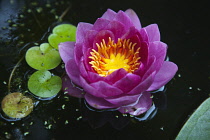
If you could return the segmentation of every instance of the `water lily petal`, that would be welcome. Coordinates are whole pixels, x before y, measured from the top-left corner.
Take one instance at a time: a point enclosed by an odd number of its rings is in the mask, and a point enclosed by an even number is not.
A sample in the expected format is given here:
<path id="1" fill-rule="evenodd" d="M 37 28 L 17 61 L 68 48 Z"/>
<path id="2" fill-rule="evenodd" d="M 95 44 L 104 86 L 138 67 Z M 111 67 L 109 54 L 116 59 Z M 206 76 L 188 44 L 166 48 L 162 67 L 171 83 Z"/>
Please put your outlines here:
<path id="1" fill-rule="evenodd" d="M 143 77 L 143 79 L 150 75 L 151 73 L 155 71 L 158 72 L 162 65 L 166 56 L 167 46 L 165 43 L 158 41 L 150 43 L 149 44 L 149 54 L 150 56 L 147 68 L 146 68 L 147 70 Z"/>
<path id="2" fill-rule="evenodd" d="M 150 99 L 151 95 L 149 92 L 146 92 L 142 93 L 142 97 L 141 95 L 140 97 L 136 103 L 137 104 L 127 105 L 129 106 L 124 106 L 118 109 L 118 111 L 120 111 L 122 113 L 128 113 L 132 115 L 137 116 L 145 112 L 151 107 L 152 103 L 152 99 L 151 97 Z"/>
<path id="3" fill-rule="evenodd" d="M 145 91 L 150 87 L 152 83 L 154 78 L 155 72 L 153 72 L 153 73 L 149 75 L 146 79 L 141 82 L 134 88 L 129 92 L 126 94 L 130 95 L 133 94 L 131 95 L 135 94 L 139 94 L 144 91 Z"/>
<path id="4" fill-rule="evenodd" d="M 78 65 L 80 73 L 83 77 L 87 77 L 88 75 L 88 74 L 83 61 L 85 60 L 81 61 L 80 62 Z"/>
<path id="5" fill-rule="evenodd" d="M 141 24 L 139 18 L 135 12 L 133 11 L 135 10 L 129 9 L 124 12 L 127 14 L 127 15 L 131 20 L 137 29 L 141 29 Z"/>
<path id="6" fill-rule="evenodd" d="M 90 47 L 84 54 L 83 58 L 82 59 L 83 62 L 85 66 L 85 69 L 88 71 L 93 71 L 93 69 L 89 63 L 90 61 L 89 55 L 90 57 L 90 52 L 92 52 L 92 50 Z"/>
<path id="7" fill-rule="evenodd" d="M 98 95 L 99 95 L 101 94 L 107 96 L 105 97 L 115 96 L 119 95 L 123 93 L 122 90 L 119 89 L 103 81 L 99 81 L 97 82 L 89 84 L 96 89 L 94 90 L 96 90 Z"/>
<path id="8" fill-rule="evenodd" d="M 134 74 L 138 75 L 142 77 L 143 77 L 144 74 L 146 70 L 145 65 L 144 63 L 141 63 L 138 69 L 134 71 Z"/>
<path id="9" fill-rule="evenodd" d="M 108 9 L 102 16 L 101 18 L 109 20 L 113 20 L 115 18 L 116 14 L 116 12 L 112 11 L 114 10 Z"/>
<path id="10" fill-rule="evenodd" d="M 95 37 L 93 44 L 93 49 L 97 50 L 97 48 L 96 43 L 100 44 L 104 38 L 105 42 L 108 42 L 109 38 L 109 37 L 114 38 L 116 37 L 114 35 L 111 31 L 107 30 L 101 30 L 100 33 L 99 31 Z"/>
<path id="11" fill-rule="evenodd" d="M 86 92 L 90 94 L 90 92 L 93 96 L 100 97 L 107 97 L 104 95 L 98 94 L 94 87 L 91 86 L 86 79 L 84 79 L 81 75 L 79 78 L 81 83 L 81 87 L 83 87 L 83 88 Z"/>
<path id="12" fill-rule="evenodd" d="M 131 37 L 140 35 L 137 29 L 133 26 L 131 26 L 127 31 L 121 38 L 122 39 L 130 39 Z M 139 37 L 138 38 L 140 41 Z M 139 41 L 138 40 L 138 42 L 139 42 Z M 135 43 L 136 43 L 136 42 L 135 41 Z"/>
<path id="13" fill-rule="evenodd" d="M 112 85 L 113 84 L 124 77 L 125 75 L 126 77 L 127 71 L 125 69 L 121 68 L 122 69 L 119 69 L 115 71 L 106 77 L 105 76 L 105 81 L 110 84 Z"/>
<path id="14" fill-rule="evenodd" d="M 74 97 L 80 98 L 84 98 L 84 91 L 80 88 L 73 84 L 69 77 L 66 75 L 62 78 L 62 89 L 65 94 L 68 94 Z"/>
<path id="15" fill-rule="evenodd" d="M 107 28 L 105 29 L 112 31 L 112 32 L 115 36 L 115 39 L 113 38 L 117 43 L 118 38 L 121 38 L 124 33 L 125 35 L 125 26 L 121 23 L 117 21 L 111 21 L 107 26 Z"/>
<path id="16" fill-rule="evenodd" d="M 114 96 L 122 94 L 123 92 L 119 89 L 110 85 L 107 83 L 103 81 L 99 81 L 94 83 L 89 84 L 83 77 L 80 77 L 80 81 L 82 85 L 82 86 L 87 93 L 97 97 L 104 98 L 110 96 Z"/>
<path id="17" fill-rule="evenodd" d="M 105 78 L 98 75 L 97 73 L 89 71 L 88 73 L 88 77 L 85 79 L 90 83 L 92 83 L 97 82 L 102 80 L 103 82 L 105 79 Z"/>
<path id="18" fill-rule="evenodd" d="M 88 23 L 80 22 L 77 27 L 76 38 L 76 42 L 79 43 L 83 43 L 84 42 L 84 38 L 86 35 L 86 33 L 87 31 L 92 29 L 93 25 Z"/>
<path id="19" fill-rule="evenodd" d="M 141 80 L 140 76 L 134 74 L 128 73 L 127 75 L 118 81 L 114 84 L 112 85 L 120 89 L 125 93 L 129 92 L 130 90 L 134 88 L 137 84 L 139 84 Z"/>
<path id="20" fill-rule="evenodd" d="M 76 43 L 74 49 L 74 58 L 77 65 L 81 60 L 82 55 L 83 57 L 83 51 L 82 53 L 81 49 L 83 46 L 83 44 L 81 43 Z"/>
<path id="21" fill-rule="evenodd" d="M 148 42 L 149 41 L 148 34 L 145 28 L 141 28 L 139 32 L 141 36 L 142 41 Z"/>
<path id="22" fill-rule="evenodd" d="M 105 30 L 107 26 L 110 22 L 111 21 L 106 19 L 100 18 L 99 17 L 93 25 L 93 28 L 92 29 L 97 31 L 104 30 Z"/>
<path id="23" fill-rule="evenodd" d="M 65 64 L 66 63 L 67 63 L 69 59 L 75 58 L 74 57 L 74 48 L 75 42 L 63 42 L 65 43 L 60 43 L 59 46 L 59 52 L 61 57 Z"/>
<path id="24" fill-rule="evenodd" d="M 85 94 L 85 98 L 88 104 L 93 107 L 97 109 L 105 109 L 116 108 L 116 105 L 114 105 L 108 102 L 102 98 L 99 98 L 94 96 L 90 94 Z"/>
<path id="25" fill-rule="evenodd" d="M 171 80 L 174 76 L 178 69 L 177 65 L 172 62 L 166 61 L 165 61 L 162 66 L 158 72 L 155 76 L 154 80 L 152 84 L 148 89 L 147 91 L 151 91 L 156 90 L 163 86 Z"/>
<path id="26" fill-rule="evenodd" d="M 125 95 L 127 94 L 118 96 L 112 97 L 108 97 L 104 99 L 112 104 L 119 106 L 119 107 L 122 106 L 128 105 L 133 103 L 136 102 L 139 97 L 140 95 L 141 97 L 141 94 L 129 95 Z"/>
<path id="27" fill-rule="evenodd" d="M 155 71 L 156 72 L 155 68 L 156 58 L 157 57 L 153 56 L 149 58 L 151 59 L 148 60 L 148 64 L 144 66 L 146 67 L 141 71 L 140 72 L 142 76 L 142 80 L 146 79 L 151 73 Z"/>
<path id="28" fill-rule="evenodd" d="M 79 80 L 80 74 L 80 72 L 78 67 L 74 60 L 75 59 L 71 59 L 66 63 L 65 68 L 68 75 L 71 79 L 73 82 L 74 83 L 79 86 L 81 86 L 80 79 Z"/>
<path id="29" fill-rule="evenodd" d="M 93 47 L 93 43 L 95 38 L 98 33 L 99 32 L 94 30 L 90 30 L 88 31 L 87 31 L 84 43 L 82 49 L 83 55 L 88 49 L 92 49 Z M 80 50 L 81 52 L 81 47 Z"/>
<path id="30" fill-rule="evenodd" d="M 157 24 L 152 24 L 150 25 L 149 25 L 146 27 L 145 28 L 146 31 L 149 39 L 149 42 L 160 41 L 160 34 L 159 29 Z"/>
<path id="31" fill-rule="evenodd" d="M 154 41 L 156 42 L 149 43 L 149 55 L 152 56 L 154 55 L 156 58 L 156 59 L 160 59 L 161 61 L 165 61 L 164 60 L 166 56 L 167 46 L 168 45 L 164 43 L 159 41 Z"/>
<path id="32" fill-rule="evenodd" d="M 128 18 L 127 14 L 124 13 L 126 12 L 120 11 L 119 11 L 115 17 L 114 20 L 115 21 L 121 22 L 126 28 L 124 29 L 128 30 L 131 26 L 135 26 L 134 25 L 131 21 L 129 17 Z"/>

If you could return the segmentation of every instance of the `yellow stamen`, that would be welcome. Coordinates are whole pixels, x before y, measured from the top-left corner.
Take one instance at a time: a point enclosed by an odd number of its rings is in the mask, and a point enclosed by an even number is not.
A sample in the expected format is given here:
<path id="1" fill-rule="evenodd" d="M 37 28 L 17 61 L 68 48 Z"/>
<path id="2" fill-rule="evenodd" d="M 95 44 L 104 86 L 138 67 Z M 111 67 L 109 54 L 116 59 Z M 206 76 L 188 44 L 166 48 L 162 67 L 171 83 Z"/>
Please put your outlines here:
<path id="1" fill-rule="evenodd" d="M 136 70 L 137 70 L 140 64 L 140 60 L 141 58 L 139 55 L 140 47 L 139 47 L 136 49 L 135 50 L 136 43 L 130 42 L 130 39 L 123 39 L 123 40 L 119 38 L 116 44 L 109 36 L 109 39 L 107 43 L 106 43 L 104 39 L 99 43 L 96 43 L 97 48 L 98 50 L 97 51 L 93 49 L 91 50 L 89 58 L 92 60 L 88 63 L 92 65 L 92 67 L 96 73 L 97 73 L 101 76 L 105 77 L 115 71 L 121 68 L 125 69 L 127 72 L 132 73 Z"/>

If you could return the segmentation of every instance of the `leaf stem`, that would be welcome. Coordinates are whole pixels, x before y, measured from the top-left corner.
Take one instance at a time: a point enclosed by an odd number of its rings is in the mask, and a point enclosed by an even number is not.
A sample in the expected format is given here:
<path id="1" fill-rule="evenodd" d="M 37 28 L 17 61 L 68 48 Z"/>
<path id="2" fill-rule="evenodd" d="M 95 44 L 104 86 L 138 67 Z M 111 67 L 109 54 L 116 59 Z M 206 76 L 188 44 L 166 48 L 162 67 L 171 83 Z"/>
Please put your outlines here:
<path id="1" fill-rule="evenodd" d="M 71 7 L 71 5 L 69 5 L 66 9 L 61 15 L 58 19 L 58 21 L 62 21 L 63 17 L 67 14 Z"/>
<path id="2" fill-rule="evenodd" d="M 15 71 L 23 59 L 25 57 L 23 56 L 17 63 L 14 67 L 11 73 L 10 72 L 10 76 L 8 82 L 8 93 L 10 93 L 10 90 L 12 78 L 13 76 Z"/>

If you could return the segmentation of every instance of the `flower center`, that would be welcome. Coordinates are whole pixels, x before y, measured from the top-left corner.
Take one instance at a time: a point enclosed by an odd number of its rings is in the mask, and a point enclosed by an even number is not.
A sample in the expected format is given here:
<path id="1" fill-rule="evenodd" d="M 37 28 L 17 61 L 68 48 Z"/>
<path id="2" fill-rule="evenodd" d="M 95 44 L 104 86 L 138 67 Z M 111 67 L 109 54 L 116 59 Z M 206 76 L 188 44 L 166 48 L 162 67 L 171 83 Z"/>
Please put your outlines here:
<path id="1" fill-rule="evenodd" d="M 123 40 L 119 38 L 116 44 L 109 36 L 109 39 L 107 43 L 106 43 L 104 39 L 102 41 L 100 44 L 96 43 L 98 49 L 97 51 L 93 49 L 92 48 L 92 52 L 90 52 L 91 56 L 89 57 L 91 60 L 89 63 L 91 64 L 93 69 L 101 76 L 105 77 L 115 71 L 121 68 L 125 69 L 127 72 L 132 73 L 139 67 L 140 63 L 139 61 L 140 59 L 139 53 L 140 47 L 139 47 L 136 49 L 135 50 L 136 43 L 134 43 L 130 42 L 130 39 L 123 39 Z"/>

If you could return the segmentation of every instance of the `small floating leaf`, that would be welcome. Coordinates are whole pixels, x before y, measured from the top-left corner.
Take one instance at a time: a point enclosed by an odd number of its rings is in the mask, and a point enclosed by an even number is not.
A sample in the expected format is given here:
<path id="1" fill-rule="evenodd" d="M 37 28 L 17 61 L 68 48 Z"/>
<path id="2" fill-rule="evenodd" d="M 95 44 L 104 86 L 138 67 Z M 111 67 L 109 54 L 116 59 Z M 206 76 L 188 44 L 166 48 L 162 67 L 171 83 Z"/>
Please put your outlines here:
<path id="1" fill-rule="evenodd" d="M 48 37 L 48 41 L 50 44 L 52 46 L 57 49 L 58 49 L 58 44 L 62 42 L 73 41 L 77 40 L 75 39 L 76 37 L 76 27 L 70 24 L 60 24 L 53 28 L 53 33 Z"/>
<path id="2" fill-rule="evenodd" d="M 44 43 L 39 46 L 32 47 L 26 52 L 26 56 L 25 56 L 27 64 L 30 66 L 35 69 L 40 70 L 47 70 L 52 69 L 56 67 L 60 64 L 61 60 L 58 50 L 57 50 L 52 47 L 47 43 Z"/>
<path id="3" fill-rule="evenodd" d="M 40 71 L 36 71 L 36 72 L 32 74 L 28 81 L 28 87 L 31 92 L 35 95 L 39 97 L 46 98 L 54 96 L 60 91 L 62 86 L 62 82 L 61 78 L 57 76 L 53 76 L 49 71 L 41 70 Z"/>
<path id="4" fill-rule="evenodd" d="M 21 118 L 25 117 L 31 113 L 33 109 L 33 102 L 31 98 L 24 96 L 22 93 L 16 92 L 12 93 L 11 93 L 4 97 L 1 103 L 2 109 L 4 113 L 8 116 L 12 118 Z"/>
<path id="5" fill-rule="evenodd" d="M 210 97 L 204 101 L 197 109 L 188 120 L 183 127 L 179 133 L 176 139 L 177 140 L 206 140 L 210 138 Z"/>

